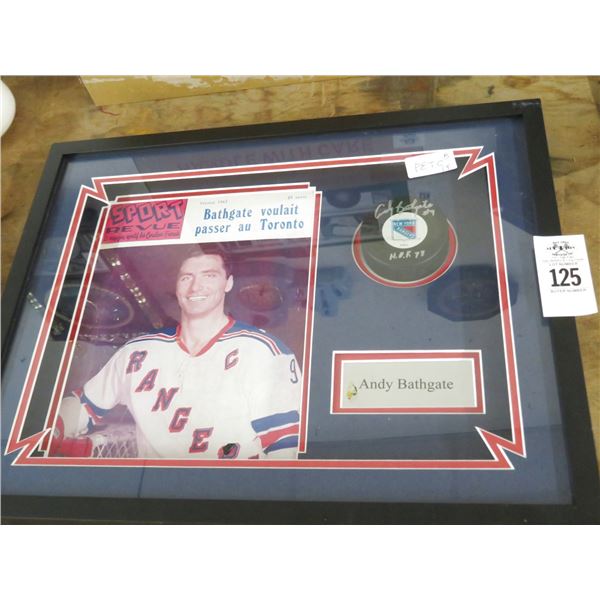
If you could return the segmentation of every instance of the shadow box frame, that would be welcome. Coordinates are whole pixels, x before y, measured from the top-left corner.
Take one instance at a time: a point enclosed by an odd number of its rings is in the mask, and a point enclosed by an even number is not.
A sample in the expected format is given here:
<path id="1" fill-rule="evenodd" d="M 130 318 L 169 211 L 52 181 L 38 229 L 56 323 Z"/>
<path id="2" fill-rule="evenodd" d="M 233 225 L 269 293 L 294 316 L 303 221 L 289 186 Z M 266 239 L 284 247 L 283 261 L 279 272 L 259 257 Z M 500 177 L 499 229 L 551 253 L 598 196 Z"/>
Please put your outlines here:
<path id="1" fill-rule="evenodd" d="M 570 482 L 570 503 L 540 503 L 405 501 L 400 502 L 319 500 L 221 499 L 103 496 L 78 494 L 61 495 L 9 494 L 3 484 L 2 517 L 4 523 L 98 523 L 225 523 L 229 524 L 272 523 L 350 523 L 355 524 L 398 523 L 600 523 L 600 486 L 591 425 L 574 318 L 548 318 Z M 13 265 L 2 301 L 2 364 L 5 375 L 10 356 L 19 335 L 19 319 L 26 303 L 32 271 L 39 257 L 48 219 L 68 161 L 73 158 L 105 153 L 107 158 L 116 153 L 176 149 L 193 144 L 201 152 L 204 144 L 241 144 L 250 141 L 272 142 L 284 138 L 343 134 L 357 131 L 376 132 L 394 128 L 409 128 L 413 131 L 435 125 L 456 126 L 488 120 L 516 119 L 521 122 L 525 141 L 522 151 L 528 162 L 524 168 L 530 178 L 537 235 L 560 235 L 560 227 L 540 100 L 521 101 L 340 117 L 310 120 L 61 143 L 52 146 Z M 11 457 L 23 455 L 23 439 L 12 438 Z M 11 442 L 2 433 L 3 457 Z M 3 469 L 3 478 L 11 477 L 12 465 Z M 467 158 L 475 164 L 480 150 Z M 498 458 L 507 457 L 503 450 Z"/>

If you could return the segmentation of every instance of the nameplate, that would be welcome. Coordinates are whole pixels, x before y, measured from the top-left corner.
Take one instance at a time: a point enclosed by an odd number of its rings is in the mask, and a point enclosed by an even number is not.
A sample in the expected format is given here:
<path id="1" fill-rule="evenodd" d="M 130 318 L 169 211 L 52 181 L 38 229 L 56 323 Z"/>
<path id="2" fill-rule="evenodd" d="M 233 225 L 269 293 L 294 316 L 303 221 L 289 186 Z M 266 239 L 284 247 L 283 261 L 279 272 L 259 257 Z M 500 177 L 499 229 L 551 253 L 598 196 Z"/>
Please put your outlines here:
<path id="1" fill-rule="evenodd" d="M 352 352 L 333 352 L 333 376 L 332 413 L 432 413 L 485 413 L 481 352 L 477 350 L 444 350 L 440 351 Z"/>

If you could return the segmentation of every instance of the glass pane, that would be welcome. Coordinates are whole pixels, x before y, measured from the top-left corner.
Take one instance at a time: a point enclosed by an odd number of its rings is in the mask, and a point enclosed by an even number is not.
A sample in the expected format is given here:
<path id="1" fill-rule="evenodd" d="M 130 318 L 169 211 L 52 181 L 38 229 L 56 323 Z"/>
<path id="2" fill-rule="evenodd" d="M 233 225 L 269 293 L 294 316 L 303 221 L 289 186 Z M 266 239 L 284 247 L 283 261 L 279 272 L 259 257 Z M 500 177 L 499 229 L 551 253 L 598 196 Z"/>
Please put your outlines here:
<path id="1" fill-rule="evenodd" d="M 133 390 L 122 394 L 106 389 L 99 403 L 107 410 L 94 432 L 105 440 L 94 456 L 135 460 L 129 468 L 12 467 L 13 455 L 3 457 L 3 485 L 6 494 L 81 495 L 114 497 L 257 499 L 474 503 L 569 503 L 571 493 L 548 322 L 541 317 L 531 239 L 537 230 L 522 121 L 518 117 L 472 122 L 182 146 L 76 156 L 69 160 L 53 203 L 16 336 L 4 374 L 2 441 L 6 445 L 81 185 L 92 186 L 92 178 L 199 170 L 203 172 L 155 179 L 130 178 L 105 184 L 107 198 L 175 191 L 192 206 L 195 192 L 218 188 L 270 186 L 306 182 L 322 194 L 317 262 L 311 263 L 311 239 L 281 232 L 276 237 L 215 241 L 233 259 L 232 284 L 224 293 L 228 324 L 191 351 L 180 328 L 188 298 L 178 289 L 185 244 L 100 249 L 65 380 L 65 390 L 93 389 L 89 381 L 125 347 L 140 352 L 123 367 L 139 375 Z M 232 339 L 234 335 L 258 338 L 288 359 L 288 381 L 270 394 L 284 396 L 289 379 L 305 383 L 297 418 L 253 428 L 262 451 L 275 444 L 297 444 L 275 469 L 260 462 L 237 469 L 144 465 L 134 459 L 202 460 L 203 447 L 223 458 L 250 459 L 240 432 L 212 447 L 215 434 L 207 411 L 201 424 L 193 419 L 199 405 L 228 399 L 217 418 L 239 419 L 228 406 L 237 401 L 235 388 L 227 389 L 223 372 L 213 381 L 209 349 Z M 103 202 L 87 201 L 21 438 L 37 433 L 45 420 L 93 241 Z M 457 168 L 425 177 L 408 178 L 405 165 L 407 154 L 451 149 Z M 184 377 L 171 384 L 161 378 L 162 366 L 142 366 L 149 348 L 137 341 L 142 335 L 175 351 L 163 357 L 164 369 L 192 369 L 195 383 L 181 394 Z M 148 394 L 146 412 L 166 412 L 157 442 L 132 403 L 135 394 Z M 268 381 L 255 370 L 244 379 L 248 397 Z M 237 354 L 231 354 L 218 369 L 235 371 Z M 294 214 L 281 214 L 263 223 L 292 223 Z M 163 441 L 170 436 L 187 436 L 180 445 Z M 294 412 L 283 400 L 279 415 Z M 196 302 L 204 302 L 210 293 L 196 292 Z M 213 223 L 227 227 L 228 218 L 220 216 Z"/>

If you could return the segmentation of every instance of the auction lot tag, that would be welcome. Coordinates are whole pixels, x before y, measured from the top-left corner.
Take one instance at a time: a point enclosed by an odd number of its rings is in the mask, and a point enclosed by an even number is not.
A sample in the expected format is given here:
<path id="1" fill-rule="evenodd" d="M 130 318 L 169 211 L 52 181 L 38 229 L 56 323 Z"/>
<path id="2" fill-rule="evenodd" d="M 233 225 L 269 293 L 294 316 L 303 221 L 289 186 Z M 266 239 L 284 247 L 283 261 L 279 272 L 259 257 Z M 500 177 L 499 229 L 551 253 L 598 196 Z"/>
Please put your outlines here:
<path id="1" fill-rule="evenodd" d="M 593 314 L 598 312 L 584 236 L 580 235 L 569 235 L 565 236 L 534 236 L 534 247 L 543 313 L 544 317 L 575 316 Z"/>
<path id="2" fill-rule="evenodd" d="M 457 164 L 452 150 L 447 151 L 439 151 L 408 158 L 405 161 L 408 178 L 413 178 L 446 172 L 457 168 Z"/>

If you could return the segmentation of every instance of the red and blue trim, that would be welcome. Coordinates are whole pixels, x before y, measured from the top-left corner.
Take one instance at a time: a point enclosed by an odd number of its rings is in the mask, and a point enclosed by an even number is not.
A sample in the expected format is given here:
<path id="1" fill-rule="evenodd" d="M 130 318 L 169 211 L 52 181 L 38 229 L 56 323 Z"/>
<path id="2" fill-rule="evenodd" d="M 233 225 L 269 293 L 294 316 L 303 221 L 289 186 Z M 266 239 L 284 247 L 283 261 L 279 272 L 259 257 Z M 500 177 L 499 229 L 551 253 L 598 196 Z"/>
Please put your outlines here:
<path id="1" fill-rule="evenodd" d="M 299 438 L 299 412 L 294 410 L 284 413 L 278 413 L 252 421 L 251 424 L 254 430 L 258 435 L 263 451 L 267 454 L 274 451 L 298 446 Z"/>
<path id="2" fill-rule="evenodd" d="M 246 338 L 255 340 L 265 345 L 274 356 L 288 354 L 292 354 L 291 350 L 286 347 L 281 341 L 268 334 L 263 330 L 257 328 L 242 322 L 237 322 L 226 332 L 222 335 L 218 341 L 223 341 L 230 340 L 234 338 Z"/>
<path id="3" fill-rule="evenodd" d="M 154 341 L 172 343 L 177 341 L 177 332 L 175 328 L 164 328 L 166 329 L 159 330 L 153 333 L 139 336 L 127 342 L 125 345 L 126 346 L 137 343 L 137 342 Z"/>
<path id="4" fill-rule="evenodd" d="M 82 387 L 74 390 L 73 393 L 79 400 L 88 414 L 89 418 L 88 425 L 88 431 L 92 430 L 94 426 L 102 424 L 104 418 L 111 409 L 103 409 L 95 405 L 87 396 Z"/>
<path id="5" fill-rule="evenodd" d="M 228 322 L 222 330 L 194 356 L 198 356 L 205 353 L 213 344 L 237 338 L 246 338 L 255 340 L 266 346 L 274 356 L 292 354 L 291 350 L 278 339 L 266 333 L 265 331 L 242 322 L 235 321 L 230 317 Z M 139 336 L 127 342 L 124 346 L 128 346 L 140 342 L 154 341 L 168 343 L 178 343 L 183 350 L 190 353 L 181 338 L 180 326 L 176 328 L 167 328 L 151 333 Z"/>

